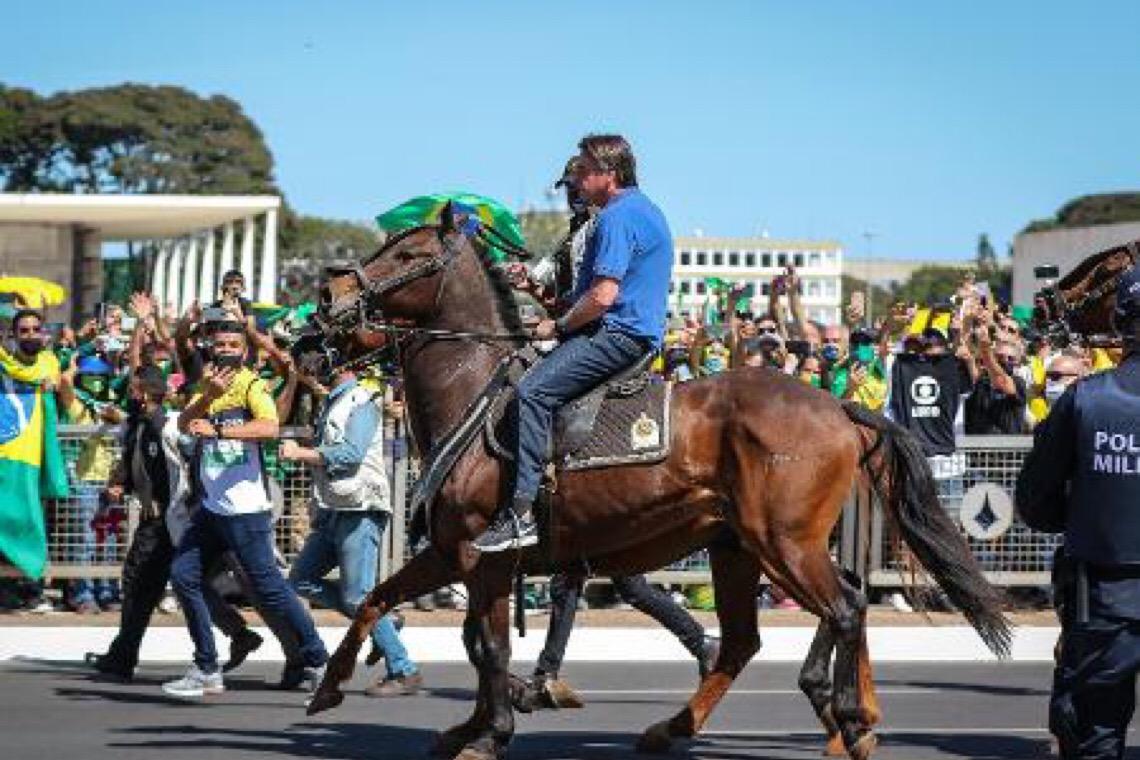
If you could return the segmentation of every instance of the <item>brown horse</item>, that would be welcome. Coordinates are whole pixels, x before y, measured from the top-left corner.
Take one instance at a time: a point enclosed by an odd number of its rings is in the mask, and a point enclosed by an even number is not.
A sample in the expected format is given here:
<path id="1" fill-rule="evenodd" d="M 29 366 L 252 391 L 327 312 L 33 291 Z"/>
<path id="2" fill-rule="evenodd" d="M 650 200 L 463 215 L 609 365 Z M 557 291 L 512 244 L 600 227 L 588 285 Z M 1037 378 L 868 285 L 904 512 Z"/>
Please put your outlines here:
<path id="1" fill-rule="evenodd" d="M 1134 241 L 1100 251 L 1084 259 L 1054 286 L 1035 294 L 1035 319 L 1038 329 L 1045 333 L 1067 341 L 1074 339 L 1090 346 L 1117 347 L 1121 345 L 1113 320 L 1117 283 L 1121 275 L 1135 265 L 1140 258 L 1140 241 Z"/>
<path id="2" fill-rule="evenodd" d="M 759 647 L 755 598 L 764 572 L 821 621 L 799 681 L 835 746 L 858 760 L 869 758 L 877 742 L 871 728 L 880 720 L 865 636 L 866 600 L 856 584 L 839 573 L 827 550 L 829 537 L 851 488 L 874 489 L 911 550 L 995 652 L 1007 653 L 1011 635 L 996 592 L 986 583 L 959 532 L 938 505 L 931 473 L 912 437 L 890 422 L 767 369 L 745 369 L 678 386 L 672 394 L 672 440 L 669 458 L 659 463 L 560 473 L 552 506 L 555 541 L 525 551 L 480 556 L 470 545 L 502 502 L 512 473 L 478 438 L 460 456 L 432 504 L 429 517 L 431 546 L 367 595 L 309 707 L 310 714 L 338 705 L 343 698 L 338 685 L 351 677 L 359 649 L 378 617 L 398 604 L 450 582 L 463 581 L 471 595 L 462 638 L 479 676 L 472 718 L 441 735 L 436 751 L 465 760 L 487 760 L 503 753 L 515 729 L 509 691 L 509 595 L 513 573 L 582 565 L 602 574 L 628 574 L 653 570 L 703 547 L 709 550 L 723 644 L 715 666 L 680 713 L 645 730 L 637 747 L 646 751 L 666 751 L 673 738 L 694 736 Z M 516 347 L 508 341 L 512 308 L 493 282 L 472 240 L 456 229 L 448 208 L 439 226 L 420 228 L 393 239 L 356 272 L 334 279 L 325 319 L 343 333 L 362 326 L 352 315 L 376 325 L 398 326 L 407 411 L 420 451 L 430 452 L 465 420 L 502 359 Z"/>

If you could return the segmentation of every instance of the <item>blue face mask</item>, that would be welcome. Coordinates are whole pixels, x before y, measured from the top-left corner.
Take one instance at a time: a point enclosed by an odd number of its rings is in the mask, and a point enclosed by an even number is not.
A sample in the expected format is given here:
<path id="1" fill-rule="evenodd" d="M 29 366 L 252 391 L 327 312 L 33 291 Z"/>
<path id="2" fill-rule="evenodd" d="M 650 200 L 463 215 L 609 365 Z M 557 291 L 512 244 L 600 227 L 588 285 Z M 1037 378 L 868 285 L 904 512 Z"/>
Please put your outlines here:
<path id="1" fill-rule="evenodd" d="M 725 371 L 725 363 L 723 357 L 719 356 L 708 356 L 704 362 L 704 366 L 707 371 L 711 373 L 719 373 Z"/>
<path id="2" fill-rule="evenodd" d="M 869 364 L 874 358 L 874 348 L 869 345 L 862 344 L 855 347 L 853 354 L 854 358 L 859 362 L 863 364 Z"/>
<path id="3" fill-rule="evenodd" d="M 839 359 L 840 350 L 838 346 L 834 344 L 825 344 L 820 351 L 820 355 L 826 362 L 833 363 Z"/>

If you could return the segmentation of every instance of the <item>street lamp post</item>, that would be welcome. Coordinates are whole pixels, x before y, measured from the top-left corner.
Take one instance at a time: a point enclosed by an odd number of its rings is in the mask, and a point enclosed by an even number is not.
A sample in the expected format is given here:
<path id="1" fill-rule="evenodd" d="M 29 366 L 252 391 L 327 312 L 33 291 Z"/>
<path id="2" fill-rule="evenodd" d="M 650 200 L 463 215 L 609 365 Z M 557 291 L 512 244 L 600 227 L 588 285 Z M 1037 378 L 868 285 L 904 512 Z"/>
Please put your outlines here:
<path id="1" fill-rule="evenodd" d="M 879 234 L 871 231 L 865 231 L 863 234 L 866 244 L 866 286 L 865 309 L 865 319 L 868 327 L 873 327 L 873 294 L 872 271 L 872 260 L 873 240 Z"/>

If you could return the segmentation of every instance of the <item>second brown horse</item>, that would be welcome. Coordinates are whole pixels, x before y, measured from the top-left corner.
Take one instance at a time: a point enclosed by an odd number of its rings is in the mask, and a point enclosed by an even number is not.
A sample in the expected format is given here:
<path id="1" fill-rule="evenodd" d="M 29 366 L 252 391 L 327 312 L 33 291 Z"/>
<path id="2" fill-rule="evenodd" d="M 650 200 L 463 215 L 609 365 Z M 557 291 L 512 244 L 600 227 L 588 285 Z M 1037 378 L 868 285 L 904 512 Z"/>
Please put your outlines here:
<path id="1" fill-rule="evenodd" d="M 463 581 L 471 597 L 462 635 L 479 683 L 471 719 L 441 734 L 436 752 L 469 760 L 501 757 L 515 730 L 509 691 L 509 594 L 515 569 L 536 571 L 582 563 L 602 574 L 629 574 L 653 570 L 703 547 L 709 550 L 722 645 L 715 667 L 681 711 L 644 731 L 638 749 L 664 752 L 674 738 L 694 737 L 760 645 L 755 601 L 762 572 L 821 620 L 799 682 L 837 749 L 858 760 L 870 757 L 877 742 L 872 728 L 880 719 L 866 643 L 864 594 L 838 571 L 829 553 L 829 538 L 851 489 L 873 490 L 914 555 L 997 654 L 1007 653 L 1011 638 L 998 593 L 986 583 L 959 532 L 938 503 L 930 470 L 914 440 L 895 424 L 772 371 L 749 368 L 678 386 L 672 394 L 672 438 L 669 458 L 658 464 L 560 473 L 554 501 L 555 552 L 543 546 L 481 557 L 470 545 L 503 501 L 512 472 L 477 438 L 460 457 L 429 511 L 431 545 L 367 595 L 308 709 L 312 715 L 343 700 L 339 685 L 351 676 L 360 647 L 378 618 L 396 605 L 450 582 Z M 400 358 L 409 420 L 422 453 L 428 452 L 460 424 L 501 360 L 515 345 L 494 337 L 515 328 L 513 308 L 483 264 L 478 242 L 458 231 L 448 208 L 439 226 L 420 228 L 390 241 L 356 273 L 335 279 L 326 314 L 357 314 L 372 325 L 401 326 Z M 363 323 L 329 336 L 353 334 Z"/>

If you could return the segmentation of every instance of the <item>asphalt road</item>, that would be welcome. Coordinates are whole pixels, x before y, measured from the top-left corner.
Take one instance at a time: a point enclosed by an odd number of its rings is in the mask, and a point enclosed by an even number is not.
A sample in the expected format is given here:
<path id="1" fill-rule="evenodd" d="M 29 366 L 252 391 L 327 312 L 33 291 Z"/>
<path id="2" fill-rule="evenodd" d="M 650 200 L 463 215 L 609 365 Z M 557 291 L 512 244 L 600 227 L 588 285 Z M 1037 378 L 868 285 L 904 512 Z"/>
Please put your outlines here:
<path id="1" fill-rule="evenodd" d="M 265 690 L 265 678 L 277 675 L 272 664 L 250 664 L 227 680 L 228 692 L 203 703 L 184 703 L 164 697 L 157 685 L 182 669 L 169 664 L 144 665 L 134 683 L 125 685 L 94 681 L 79 663 L 12 662 L 0 664 L 0 757 L 9 759 L 238 760 L 289 758 L 423 758 L 437 730 L 462 721 L 471 709 L 473 674 L 464 664 L 430 665 L 424 669 L 429 688 L 422 696 L 379 701 L 351 693 L 341 708 L 310 719 L 303 715 L 301 694 Z M 885 717 L 877 757 L 889 760 L 1042 758 L 1050 756 L 1044 722 L 1050 670 L 1047 664 L 882 664 L 875 671 Z M 510 757 L 516 760 L 596 760 L 633 757 L 632 746 L 642 728 L 675 712 L 689 694 L 696 676 L 690 664 L 572 664 L 566 672 L 590 702 L 585 709 L 520 717 Z M 796 691 L 794 665 L 753 663 L 713 717 L 705 735 L 686 746 L 676 746 L 671 756 L 704 760 L 799 760 L 819 757 L 822 736 L 805 699 Z M 362 668 L 353 684 L 357 691 L 366 683 Z M 1140 760 L 1140 748 L 1126 757 Z M 517 663 L 516 673 L 530 669 Z"/>

